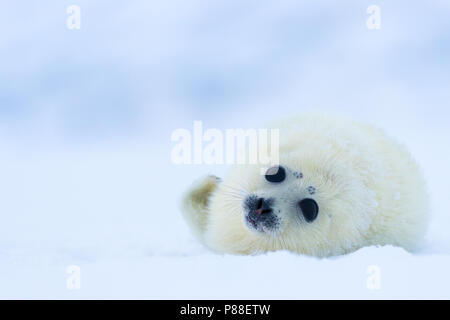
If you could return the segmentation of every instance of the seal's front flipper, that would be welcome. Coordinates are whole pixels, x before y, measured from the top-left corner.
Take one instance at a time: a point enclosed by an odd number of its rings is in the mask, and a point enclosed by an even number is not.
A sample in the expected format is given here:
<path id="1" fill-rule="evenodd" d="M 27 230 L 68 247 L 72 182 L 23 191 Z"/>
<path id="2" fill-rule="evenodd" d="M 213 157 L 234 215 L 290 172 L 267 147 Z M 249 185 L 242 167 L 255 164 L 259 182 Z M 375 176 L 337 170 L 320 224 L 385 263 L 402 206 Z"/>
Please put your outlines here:
<path id="1" fill-rule="evenodd" d="M 220 183 L 221 179 L 213 175 L 209 175 L 202 178 L 195 182 L 185 194 L 182 201 L 182 210 L 184 217 L 195 234 L 200 240 L 203 240 L 203 235 L 206 229 L 210 197 Z"/>

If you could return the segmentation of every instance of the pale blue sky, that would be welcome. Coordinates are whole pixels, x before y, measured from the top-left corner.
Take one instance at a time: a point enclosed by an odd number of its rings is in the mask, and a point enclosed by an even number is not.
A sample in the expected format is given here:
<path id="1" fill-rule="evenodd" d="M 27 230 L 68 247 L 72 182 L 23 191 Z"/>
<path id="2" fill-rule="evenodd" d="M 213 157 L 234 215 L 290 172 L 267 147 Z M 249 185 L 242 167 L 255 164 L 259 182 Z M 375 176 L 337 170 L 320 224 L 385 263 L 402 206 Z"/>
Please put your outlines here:
<path id="1" fill-rule="evenodd" d="M 3 1 L 0 5 L 0 133 L 10 137 L 24 139 L 56 139 L 68 143 L 74 140 L 98 140 L 131 136 L 143 131 L 164 130 L 165 134 L 182 125 L 186 126 L 196 119 L 208 121 L 214 126 L 255 125 L 255 114 L 263 119 L 308 108 L 332 109 L 365 117 L 389 118 L 392 111 L 407 113 L 413 121 L 425 118 L 435 124 L 448 118 L 450 55 L 450 5 L 445 1 L 422 2 L 392 1 L 311 1 L 309 5 L 299 1 L 180 1 L 138 1 L 116 4 L 106 1 Z M 73 4 L 81 6 L 81 30 L 67 30 L 66 25 L 66 6 Z M 372 3 L 381 7 L 381 30 L 368 30 L 366 26 L 367 8 Z"/>

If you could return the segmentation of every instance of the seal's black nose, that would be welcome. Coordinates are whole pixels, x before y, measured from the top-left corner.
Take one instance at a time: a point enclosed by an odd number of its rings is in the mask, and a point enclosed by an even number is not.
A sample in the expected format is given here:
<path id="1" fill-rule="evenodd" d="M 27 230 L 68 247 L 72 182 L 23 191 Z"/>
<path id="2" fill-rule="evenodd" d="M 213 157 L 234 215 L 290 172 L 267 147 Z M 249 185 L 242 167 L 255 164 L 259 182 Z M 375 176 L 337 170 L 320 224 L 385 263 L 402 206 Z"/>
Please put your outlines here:
<path id="1" fill-rule="evenodd" d="M 272 210 L 270 202 L 263 198 L 258 198 L 257 201 L 255 213 L 256 215 L 271 214 L 272 212 Z"/>
<path id="2" fill-rule="evenodd" d="M 273 211 L 274 200 L 270 198 L 257 197 L 256 195 L 251 195 L 245 200 L 244 204 L 244 208 L 246 212 L 245 218 L 248 226 L 252 228 L 260 231 L 272 229 L 276 228 L 278 219 L 276 215 Z"/>

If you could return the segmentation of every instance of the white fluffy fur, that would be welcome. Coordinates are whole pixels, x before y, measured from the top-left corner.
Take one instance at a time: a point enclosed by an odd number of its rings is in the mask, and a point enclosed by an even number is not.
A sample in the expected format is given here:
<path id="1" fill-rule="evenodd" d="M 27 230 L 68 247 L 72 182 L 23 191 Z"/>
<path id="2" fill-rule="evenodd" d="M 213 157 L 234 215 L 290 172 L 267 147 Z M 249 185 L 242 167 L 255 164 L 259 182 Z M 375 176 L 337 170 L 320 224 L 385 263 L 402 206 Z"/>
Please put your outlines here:
<path id="1" fill-rule="evenodd" d="M 275 185 L 267 182 L 261 174 L 259 165 L 234 165 L 223 182 L 211 175 L 198 181 L 186 194 L 183 201 L 183 212 L 188 222 L 203 243 L 218 252 L 249 254 L 279 250 L 287 250 L 320 257 L 345 254 L 369 245 L 396 245 L 413 252 L 421 243 L 428 223 L 428 198 L 423 178 L 419 169 L 404 146 L 387 137 L 381 130 L 345 118 L 308 114 L 273 125 L 280 130 L 280 164 L 287 169 L 286 181 Z M 248 194 L 274 197 L 277 215 L 281 218 L 281 228 L 275 232 L 260 233 L 249 229 L 244 221 L 243 201 Z M 319 216 L 311 224 L 304 221 L 294 205 L 303 197 L 313 197 L 319 205 Z M 307 189 L 310 185 L 316 188 L 316 194 L 309 195 Z M 302 172 L 304 178 L 296 179 L 293 175 L 294 171 Z"/>

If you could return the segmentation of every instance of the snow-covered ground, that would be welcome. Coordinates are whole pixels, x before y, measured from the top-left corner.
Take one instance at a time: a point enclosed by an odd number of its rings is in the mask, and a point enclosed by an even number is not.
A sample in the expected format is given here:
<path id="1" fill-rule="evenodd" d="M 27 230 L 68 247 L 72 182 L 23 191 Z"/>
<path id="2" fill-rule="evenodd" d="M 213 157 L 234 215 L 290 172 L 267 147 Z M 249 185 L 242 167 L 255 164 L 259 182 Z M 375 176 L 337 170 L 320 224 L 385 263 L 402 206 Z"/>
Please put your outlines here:
<path id="1" fill-rule="evenodd" d="M 13 0 L 0 3 L 0 280 L 0 298 L 215 298 L 276 299 L 323 298 L 450 298 L 450 191 L 449 108 L 450 7 L 444 0 L 416 6 L 407 1 L 381 2 L 382 27 L 379 31 L 366 29 L 368 3 L 315 1 L 308 5 L 293 1 L 187 1 L 175 0 L 156 3 L 141 1 L 114 6 L 105 1 L 40 2 L 23 7 Z M 408 145 L 422 167 L 428 183 L 433 217 L 423 251 L 413 255 L 397 247 L 365 248 L 346 256 L 323 260 L 282 252 L 250 257 L 213 254 L 196 242 L 185 225 L 178 207 L 181 194 L 194 179 L 208 172 L 223 176 L 226 166 L 174 165 L 171 161 L 171 133 L 178 128 L 192 129 L 193 120 L 201 120 L 207 128 L 256 128 L 269 119 L 298 112 L 306 108 L 317 108 L 338 112 L 375 124 Z M 75 3 L 82 7 L 82 29 L 75 32 L 65 29 L 66 6 Z M 80 289 L 67 288 L 68 266 L 80 267 Z"/>

